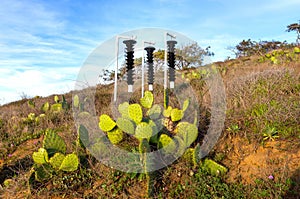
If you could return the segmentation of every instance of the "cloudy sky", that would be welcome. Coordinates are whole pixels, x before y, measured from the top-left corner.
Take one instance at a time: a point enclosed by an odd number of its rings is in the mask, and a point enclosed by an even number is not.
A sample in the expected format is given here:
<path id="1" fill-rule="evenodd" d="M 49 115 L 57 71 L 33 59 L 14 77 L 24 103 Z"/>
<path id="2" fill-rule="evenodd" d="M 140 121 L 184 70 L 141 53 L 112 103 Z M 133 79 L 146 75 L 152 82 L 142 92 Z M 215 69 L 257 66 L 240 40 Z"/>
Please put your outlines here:
<path id="1" fill-rule="evenodd" d="M 243 1 L 237 0 L 153 0 L 143 1 L 135 0 L 131 1 L 113 0 L 108 1 L 102 0 L 63 0 L 59 1 L 37 0 L 0 0 L 0 104 L 2 104 L 20 99 L 25 94 L 30 97 L 64 93 L 73 89 L 78 72 L 88 56 L 97 46 L 116 35 L 134 29 L 150 27 L 169 29 L 179 32 L 198 42 L 201 47 L 210 46 L 215 54 L 214 61 L 223 60 L 229 56 L 233 56 L 227 47 L 234 46 L 242 40 L 250 38 L 254 40 L 276 40 L 294 42 L 297 34 L 286 32 L 286 25 L 300 21 L 299 12 L 300 0 L 247 0 Z"/>

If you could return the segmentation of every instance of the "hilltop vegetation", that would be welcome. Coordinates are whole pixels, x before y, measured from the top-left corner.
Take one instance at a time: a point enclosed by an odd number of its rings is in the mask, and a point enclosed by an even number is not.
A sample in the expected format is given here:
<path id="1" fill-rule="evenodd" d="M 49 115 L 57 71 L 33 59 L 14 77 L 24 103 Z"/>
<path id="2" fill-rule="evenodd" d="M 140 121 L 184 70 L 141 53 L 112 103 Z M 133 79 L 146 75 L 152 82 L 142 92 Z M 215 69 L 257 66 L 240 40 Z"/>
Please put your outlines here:
<path id="1" fill-rule="evenodd" d="M 215 63 L 211 67 L 221 74 L 225 86 L 227 107 L 225 125 L 222 134 L 214 148 L 209 154 L 207 159 L 211 160 L 226 168 L 227 172 L 219 174 L 207 168 L 203 162 L 195 165 L 189 159 L 180 158 L 171 165 L 158 171 L 159 180 L 155 181 L 153 192 L 154 198 L 298 198 L 300 191 L 300 70 L 300 50 L 296 45 L 282 46 L 265 51 L 257 48 L 256 44 L 248 40 L 243 43 L 248 53 L 242 54 L 237 58 Z M 122 172 L 108 167 L 97 161 L 85 147 L 78 140 L 78 132 L 83 131 L 74 124 L 72 107 L 81 107 L 72 98 L 74 91 L 61 96 L 37 97 L 14 102 L 0 107 L 0 194 L 4 198 L 144 198 L 147 185 L 146 175 Z M 203 137 L 207 132 L 211 115 L 210 110 L 210 95 L 204 79 L 208 74 L 204 67 L 182 70 L 182 76 L 192 86 L 199 102 L 199 135 L 194 144 L 201 143 Z M 98 85 L 96 89 L 95 100 L 96 113 L 98 117 L 102 114 L 111 114 L 110 106 L 113 85 Z M 50 147 L 44 141 L 49 134 L 61 143 L 66 143 L 54 147 L 56 151 L 65 154 L 64 158 L 71 154 L 75 154 L 79 162 L 76 168 L 76 158 L 72 156 L 72 164 L 65 162 L 62 167 L 63 158 L 59 161 L 59 165 L 46 161 L 46 156 L 54 157 L 54 153 L 46 152 L 38 149 Z M 157 102 L 163 101 L 162 91 L 158 89 L 152 94 Z M 128 136 L 125 143 L 137 143 Z M 44 165 L 39 169 L 38 164 Z M 43 168 L 47 162 L 47 169 Z M 261 46 L 267 43 L 257 44 Z M 38 170 L 42 172 L 36 174 Z"/>

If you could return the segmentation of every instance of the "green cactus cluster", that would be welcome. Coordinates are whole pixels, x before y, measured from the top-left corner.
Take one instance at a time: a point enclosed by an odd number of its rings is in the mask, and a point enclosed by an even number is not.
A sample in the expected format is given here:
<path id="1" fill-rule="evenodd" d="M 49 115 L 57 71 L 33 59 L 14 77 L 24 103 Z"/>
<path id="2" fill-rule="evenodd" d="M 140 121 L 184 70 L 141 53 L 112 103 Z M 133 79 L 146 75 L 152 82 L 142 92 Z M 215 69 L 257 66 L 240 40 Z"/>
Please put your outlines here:
<path id="1" fill-rule="evenodd" d="M 198 129 L 195 122 L 194 124 L 184 121 L 184 115 L 188 108 L 190 103 L 189 99 L 185 100 L 182 105 L 182 109 L 165 106 L 163 108 L 157 104 L 153 104 L 154 98 L 152 92 L 146 91 L 143 98 L 140 99 L 140 104 L 135 103 L 131 104 L 125 102 L 119 105 L 118 108 L 120 115 L 116 120 L 112 119 L 108 114 L 102 114 L 99 118 L 99 128 L 106 133 L 109 141 L 114 145 L 118 144 L 122 142 L 125 134 L 136 138 L 139 142 L 139 150 L 142 162 L 143 160 L 144 169 L 148 183 L 148 197 L 153 191 L 153 181 L 156 175 L 155 172 L 148 173 L 153 162 L 147 155 L 151 150 L 158 149 L 162 152 L 163 155 L 174 155 L 178 157 L 187 150 L 191 150 L 190 147 L 196 140 L 198 136 Z M 194 155 L 189 157 L 195 162 L 195 165 L 201 161 L 196 154 L 201 148 L 197 145 L 196 149 L 193 149 Z M 168 130 L 166 121 L 174 126 L 174 130 Z"/>
<path id="2" fill-rule="evenodd" d="M 219 72 L 219 68 L 215 65 L 211 65 L 211 70 L 206 68 L 200 69 L 198 69 L 191 71 L 182 72 L 181 74 L 181 78 L 185 80 L 187 82 L 189 82 L 193 80 L 198 80 L 204 78 L 206 78 L 210 76 Z"/>
<path id="3" fill-rule="evenodd" d="M 87 97 L 82 100 L 81 101 L 78 95 L 74 95 L 73 97 L 72 104 L 73 108 L 77 109 L 78 110 L 80 111 L 78 112 L 84 112 L 84 105 L 88 100 L 88 98 Z"/>
<path id="4" fill-rule="evenodd" d="M 70 106 L 66 100 L 63 94 L 61 101 L 57 95 L 54 96 L 54 101 L 55 103 L 51 105 L 50 104 L 49 102 L 45 102 L 40 108 L 40 109 L 43 113 L 47 113 L 48 111 L 57 112 L 61 112 L 63 110 L 67 110 L 71 107 Z M 29 104 L 32 102 L 28 101 L 28 105 Z"/>
<path id="5" fill-rule="evenodd" d="M 44 138 L 42 147 L 38 149 L 38 151 L 33 153 L 32 157 L 34 161 L 34 165 L 32 171 L 32 175 L 34 175 L 35 180 L 42 182 L 51 178 L 53 174 L 60 171 L 71 172 L 77 170 L 79 163 L 78 156 L 74 153 L 66 154 L 66 145 L 64 141 L 55 131 L 51 129 L 46 130 Z"/>
<path id="6" fill-rule="evenodd" d="M 276 65 L 282 63 L 290 62 L 299 60 L 300 56 L 300 49 L 299 47 L 295 47 L 291 50 L 286 50 L 278 49 L 280 50 L 275 50 L 260 57 L 258 61 L 262 63 L 267 61 L 271 63 Z"/>
<path id="7" fill-rule="evenodd" d="M 41 119 L 42 119 L 47 115 L 43 114 L 43 113 L 37 116 L 36 117 L 35 113 L 29 113 L 27 117 L 25 118 L 23 118 L 23 122 L 27 124 L 37 124 L 39 123 Z"/>

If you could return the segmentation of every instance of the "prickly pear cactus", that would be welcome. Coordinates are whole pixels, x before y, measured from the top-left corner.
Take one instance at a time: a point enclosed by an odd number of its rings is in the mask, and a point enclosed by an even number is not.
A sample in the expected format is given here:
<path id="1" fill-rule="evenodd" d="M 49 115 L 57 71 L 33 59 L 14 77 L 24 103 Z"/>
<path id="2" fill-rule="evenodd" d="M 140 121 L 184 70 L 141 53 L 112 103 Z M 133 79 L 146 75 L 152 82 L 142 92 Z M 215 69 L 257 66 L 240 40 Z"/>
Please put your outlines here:
<path id="1" fill-rule="evenodd" d="M 135 131 L 135 137 L 140 140 L 147 139 L 149 141 L 153 133 L 152 126 L 145 122 L 142 122 L 138 124 Z"/>
<path id="2" fill-rule="evenodd" d="M 40 149 L 39 147 L 38 152 L 34 152 L 32 156 L 33 159 L 36 164 L 43 164 L 48 162 L 48 154 L 46 150 L 47 149 L 41 148 Z"/>
<path id="3" fill-rule="evenodd" d="M 57 103 L 59 103 L 59 98 L 56 94 L 54 97 L 54 101 Z"/>
<path id="4" fill-rule="evenodd" d="M 77 116 L 78 116 L 78 118 L 85 120 L 83 119 L 87 119 L 91 117 L 91 114 L 89 112 L 83 111 L 84 112 L 80 112 Z"/>
<path id="5" fill-rule="evenodd" d="M 153 99 L 154 101 L 153 96 L 153 95 L 150 91 L 146 91 L 143 98 L 140 99 L 140 102 L 143 107 L 150 109 L 152 107 Z"/>
<path id="6" fill-rule="evenodd" d="M 178 157 L 182 155 L 183 155 L 187 148 L 185 144 L 183 139 L 180 137 L 176 135 L 173 138 L 173 139 L 176 144 L 176 151 L 174 152 L 175 154 L 173 155 L 176 155 Z"/>
<path id="7" fill-rule="evenodd" d="M 89 135 L 88 131 L 85 126 L 81 124 L 81 126 L 80 124 L 77 131 L 78 133 L 78 141 L 81 146 L 87 146 L 89 143 Z"/>
<path id="8" fill-rule="evenodd" d="M 60 167 L 62 163 L 65 158 L 65 155 L 61 153 L 55 153 L 53 157 L 50 158 L 49 162 L 53 168 L 58 170 Z"/>
<path id="9" fill-rule="evenodd" d="M 166 110 L 169 105 L 169 90 L 168 89 L 164 89 L 164 107 Z"/>
<path id="10" fill-rule="evenodd" d="M 46 164 L 42 165 L 44 166 L 39 166 L 39 167 L 34 169 L 35 179 L 38 181 L 42 182 L 51 178 L 52 176 L 53 170 L 51 166 L 52 165 Z"/>
<path id="11" fill-rule="evenodd" d="M 176 145 L 173 139 L 167 135 L 166 134 L 162 134 L 159 139 L 159 143 L 158 144 L 159 148 L 163 148 L 162 149 L 165 153 L 170 154 L 174 153 L 175 149 L 176 149 Z"/>
<path id="12" fill-rule="evenodd" d="M 49 102 L 46 102 L 42 105 L 41 110 L 45 113 L 49 110 L 50 106 L 49 107 Z"/>
<path id="13" fill-rule="evenodd" d="M 161 114 L 162 110 L 161 112 L 161 107 L 158 105 L 156 104 L 152 106 L 147 112 L 147 116 L 149 116 L 151 120 L 154 120 L 160 118 Z"/>
<path id="14" fill-rule="evenodd" d="M 139 145 L 139 153 L 142 153 L 140 154 L 145 153 L 151 152 L 150 151 L 150 146 L 147 139 L 143 138 L 145 139 L 142 139 Z"/>
<path id="15" fill-rule="evenodd" d="M 155 176 L 153 172 L 149 173 L 149 170 L 151 170 L 152 160 L 149 160 L 148 155 L 149 152 L 151 151 L 149 143 L 147 139 L 142 139 L 139 145 L 139 151 L 141 155 L 141 159 L 143 163 L 144 171 L 146 174 L 147 183 L 146 192 L 148 197 L 151 197 L 153 194 L 154 190 L 154 186 Z"/>
<path id="16" fill-rule="evenodd" d="M 32 156 L 35 164 L 33 166 L 29 183 L 31 183 L 33 179 L 37 180 L 42 182 L 51 178 L 53 174 L 56 174 L 59 170 L 66 171 L 73 171 L 77 170 L 79 163 L 78 158 L 76 154 L 71 154 L 65 155 L 66 147 L 65 143 L 61 137 L 53 130 L 47 129 L 44 137 L 43 144 L 43 148 L 39 148 L 38 151 L 33 153 Z"/>
<path id="17" fill-rule="evenodd" d="M 110 140 L 112 144 L 117 144 L 123 140 L 123 133 L 121 129 L 117 128 L 115 129 L 114 129 L 111 131 L 107 132 L 108 139 Z"/>
<path id="18" fill-rule="evenodd" d="M 205 159 L 202 165 L 202 169 L 203 168 L 209 171 L 211 174 L 216 176 L 223 175 L 229 170 L 225 167 L 212 160 L 208 159 Z"/>
<path id="19" fill-rule="evenodd" d="M 60 112 L 64 109 L 63 108 L 61 103 L 54 103 L 56 104 L 52 104 L 50 110 L 54 112 Z"/>
<path id="20" fill-rule="evenodd" d="M 111 131 L 116 125 L 116 123 L 110 118 L 111 117 L 105 114 L 104 114 L 102 115 L 101 115 L 99 119 L 100 121 L 99 120 L 99 125 L 100 129 L 104 131 L 105 132 Z"/>
<path id="21" fill-rule="evenodd" d="M 169 107 L 163 111 L 163 116 L 166 117 L 170 117 L 171 115 L 172 107 L 171 106 L 167 106 Z"/>
<path id="22" fill-rule="evenodd" d="M 178 109 L 179 108 L 175 108 L 171 110 L 171 120 L 174 122 L 181 120 L 184 114 L 183 111 Z"/>
<path id="23" fill-rule="evenodd" d="M 63 94 L 62 96 L 62 100 L 61 105 L 62 103 L 62 108 L 66 110 L 69 109 L 69 105 L 66 100 Z"/>
<path id="24" fill-rule="evenodd" d="M 57 152 L 59 152 L 65 154 L 66 150 L 66 145 L 64 141 L 54 130 L 50 129 L 48 129 L 45 134 L 45 136 L 43 142 L 43 148 L 47 150 L 48 155 L 51 156 Z"/>
<path id="25" fill-rule="evenodd" d="M 78 95 L 75 95 L 73 98 L 73 106 L 77 108 L 79 108 L 79 106 L 80 104 Z"/>
<path id="26" fill-rule="evenodd" d="M 181 122 L 176 126 L 175 133 L 176 131 L 176 135 L 180 136 L 183 140 L 185 144 L 186 147 L 189 147 L 196 139 L 198 135 L 198 130 L 196 125 L 188 123 L 189 122 Z"/>
<path id="27" fill-rule="evenodd" d="M 78 158 L 76 154 L 68 154 L 63 160 L 59 168 L 59 170 L 66 171 L 70 172 L 73 171 L 77 170 L 79 162 Z"/>
<path id="28" fill-rule="evenodd" d="M 130 119 L 136 123 L 137 124 L 141 122 L 143 117 L 142 109 L 140 105 L 138 104 L 130 104 L 128 108 L 128 111 Z"/>
<path id="29" fill-rule="evenodd" d="M 130 119 L 129 114 L 129 110 L 128 112 L 129 107 L 129 103 L 127 102 L 123 102 L 125 103 L 119 104 L 118 109 L 119 113 L 121 114 L 122 118 L 125 118 Z"/>
<path id="30" fill-rule="evenodd" d="M 139 145 L 140 159 L 142 162 L 147 179 L 147 190 L 148 196 L 152 196 L 154 188 L 153 185 L 156 179 L 155 172 L 150 172 L 154 166 L 155 160 L 150 160 L 148 153 L 151 152 L 152 147 L 157 148 L 162 150 L 162 155 L 180 157 L 187 149 L 189 150 L 189 159 L 192 160 L 197 158 L 194 153 L 195 149 L 189 149 L 188 148 L 196 139 L 198 135 L 198 130 L 196 124 L 197 120 L 195 118 L 195 125 L 187 122 L 178 122 L 183 119 L 184 113 L 188 108 L 190 103 L 189 99 L 185 100 L 182 105 L 182 110 L 168 106 L 168 97 L 165 92 L 166 98 L 163 111 L 159 105 L 153 105 L 153 94 L 146 90 L 144 97 L 140 99 L 140 104 L 130 104 L 126 102 L 119 104 L 118 109 L 121 116 L 115 121 L 105 114 L 100 116 L 99 126 L 103 131 L 107 132 L 107 136 L 112 144 L 119 144 L 123 139 L 123 134 L 126 133 L 132 135 L 139 140 Z M 92 145 L 91 149 L 96 153 L 100 152 L 103 153 L 101 149 L 104 147 L 105 143 L 97 143 Z M 144 115 L 142 111 L 148 109 L 145 113 Z M 172 128 L 168 128 L 168 126 L 172 126 Z M 166 125 L 166 121 L 169 125 Z"/>
<path id="31" fill-rule="evenodd" d="M 123 131 L 126 133 L 133 135 L 134 135 L 135 131 L 135 127 L 134 123 L 130 120 L 125 118 L 118 118 L 116 122 L 117 126 Z"/>
<path id="32" fill-rule="evenodd" d="M 183 104 L 182 109 L 183 112 L 185 112 L 189 106 L 190 102 L 190 100 L 188 99 L 186 99 Z"/>
<path id="33" fill-rule="evenodd" d="M 183 155 L 182 158 L 191 164 L 195 163 L 193 162 L 194 148 L 190 148 L 186 149 L 186 150 Z"/>
<path id="34" fill-rule="evenodd" d="M 192 155 L 192 161 L 195 168 L 200 162 L 201 161 L 200 156 L 200 144 L 198 143 L 194 149 Z"/>

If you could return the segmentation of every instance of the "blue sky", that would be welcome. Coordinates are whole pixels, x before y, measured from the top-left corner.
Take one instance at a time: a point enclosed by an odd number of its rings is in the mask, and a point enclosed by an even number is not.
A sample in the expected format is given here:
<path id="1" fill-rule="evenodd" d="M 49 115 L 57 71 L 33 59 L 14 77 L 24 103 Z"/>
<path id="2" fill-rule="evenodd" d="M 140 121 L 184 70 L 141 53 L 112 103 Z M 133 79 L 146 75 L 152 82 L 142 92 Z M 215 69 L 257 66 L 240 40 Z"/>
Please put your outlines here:
<path id="1" fill-rule="evenodd" d="M 103 42 L 120 33 L 140 28 L 153 27 L 169 29 L 179 32 L 196 41 L 203 47 L 210 46 L 215 54 L 214 61 L 223 60 L 229 56 L 234 57 L 226 47 L 234 46 L 243 39 L 262 40 L 276 40 L 294 42 L 297 34 L 285 32 L 287 24 L 299 22 L 300 18 L 299 14 L 300 0 L 251 0 L 247 1 L 233 0 L 174 0 L 122 1 L 112 0 L 108 1 L 100 0 L 63 0 L 59 1 L 39 0 L 0 0 L 0 104 L 20 99 L 22 92 L 31 97 L 38 95 L 43 96 L 67 92 L 73 89 L 76 78 L 80 68 L 90 53 Z"/>

